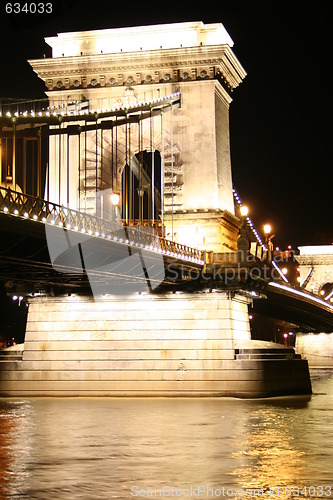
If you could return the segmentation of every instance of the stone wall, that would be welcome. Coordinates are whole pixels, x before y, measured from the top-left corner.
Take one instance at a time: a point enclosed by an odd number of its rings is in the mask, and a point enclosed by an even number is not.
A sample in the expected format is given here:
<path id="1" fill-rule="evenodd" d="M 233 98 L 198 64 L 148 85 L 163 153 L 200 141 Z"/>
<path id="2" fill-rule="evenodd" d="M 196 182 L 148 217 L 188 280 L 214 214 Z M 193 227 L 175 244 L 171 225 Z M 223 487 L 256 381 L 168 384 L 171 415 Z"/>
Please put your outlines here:
<path id="1" fill-rule="evenodd" d="M 257 356 L 237 360 L 234 347 L 251 344 L 246 300 L 238 296 L 232 300 L 224 293 L 175 294 L 158 296 L 151 295 L 119 298 L 109 297 L 97 302 L 85 297 L 49 298 L 34 298 L 29 305 L 27 328 L 22 361 L 0 361 L 0 395 L 5 396 L 228 396 L 253 397 L 286 393 L 302 393 L 310 391 L 307 376 L 307 364 L 301 360 L 264 360 Z"/>
<path id="2" fill-rule="evenodd" d="M 296 339 L 296 349 L 308 362 L 310 368 L 333 368 L 333 333 L 298 333 Z"/>

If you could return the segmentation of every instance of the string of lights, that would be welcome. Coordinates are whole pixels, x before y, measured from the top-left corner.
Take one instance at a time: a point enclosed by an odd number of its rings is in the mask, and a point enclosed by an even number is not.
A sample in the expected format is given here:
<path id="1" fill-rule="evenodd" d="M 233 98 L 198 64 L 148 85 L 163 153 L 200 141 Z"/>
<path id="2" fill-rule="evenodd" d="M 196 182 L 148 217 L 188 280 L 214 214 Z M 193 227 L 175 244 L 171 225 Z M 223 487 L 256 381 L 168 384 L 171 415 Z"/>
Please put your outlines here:
<path id="1" fill-rule="evenodd" d="M 269 251 L 268 250 L 267 246 L 266 246 L 255 227 L 253 222 L 249 216 L 247 215 L 246 217 L 247 223 L 251 230 L 257 241 L 262 247 L 265 252 Z M 272 260 L 272 264 L 273 266 L 277 271 L 284 282 L 289 283 L 289 281 L 288 280 L 274 260 Z M 242 202 L 235 188 L 233 188 L 233 194 L 236 201 L 239 207 L 243 207 Z"/>
<path id="2" fill-rule="evenodd" d="M 127 228 L 128 234 L 134 238 L 119 237 L 113 233 L 112 226 L 108 227 L 108 221 L 103 220 L 89 214 L 82 213 L 44 200 L 38 199 L 38 201 L 42 206 L 37 213 L 34 212 L 35 202 L 35 198 L 28 195 L 23 195 L 10 190 L 0 189 L 0 211 L 8 215 L 38 222 L 81 233 L 93 237 L 109 240 L 132 247 L 161 253 L 164 255 L 202 265 L 205 263 L 200 251 L 162 238 L 156 238 L 152 235 L 151 241 L 145 241 L 149 235 L 138 228 Z M 26 202 L 31 200 L 31 204 Z"/>
<path id="3" fill-rule="evenodd" d="M 264 243 L 258 232 L 255 227 L 250 217 L 248 216 L 246 216 L 247 223 L 249 226 L 258 243 L 262 246 L 265 251 L 267 250 L 267 248 Z M 242 207 L 242 202 L 235 188 L 233 188 L 233 194 L 236 201 L 239 207 Z"/>
<path id="4" fill-rule="evenodd" d="M 180 92 L 175 92 L 175 93 L 147 101 L 141 101 L 131 106 L 127 106 L 118 104 L 117 106 L 93 110 L 87 109 L 79 109 L 82 102 L 78 101 L 65 102 L 54 106 L 49 106 L 44 109 L 37 112 L 33 110 L 17 111 L 14 112 L 8 111 L 3 114 L 3 110 L 0 110 L 0 118 L 33 118 L 37 117 L 39 118 L 58 117 L 63 119 L 67 117 L 81 117 L 83 116 L 92 115 L 96 118 L 102 117 L 110 113 L 121 112 L 125 114 L 139 110 L 141 111 L 142 107 L 153 107 L 153 106 L 180 98 Z M 68 109 L 73 107 L 75 109 Z"/>
<path id="5" fill-rule="evenodd" d="M 302 297 L 306 299 L 311 302 L 314 302 L 331 310 L 333 310 L 333 305 L 328 304 L 327 302 L 314 295 L 301 290 L 299 290 L 293 287 L 283 285 L 276 282 L 271 282 L 270 281 L 269 286 L 274 287 L 289 293 L 290 294 L 294 294 Z"/>

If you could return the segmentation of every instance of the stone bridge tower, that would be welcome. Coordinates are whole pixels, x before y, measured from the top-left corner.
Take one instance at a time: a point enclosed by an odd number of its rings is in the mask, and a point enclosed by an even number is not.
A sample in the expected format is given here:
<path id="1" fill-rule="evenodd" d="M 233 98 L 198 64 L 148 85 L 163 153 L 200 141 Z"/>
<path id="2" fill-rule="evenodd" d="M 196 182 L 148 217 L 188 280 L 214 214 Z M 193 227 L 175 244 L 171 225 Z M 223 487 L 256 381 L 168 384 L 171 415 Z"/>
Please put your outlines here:
<path id="1" fill-rule="evenodd" d="M 132 156 L 142 149 L 154 148 L 164 152 L 163 162 L 164 184 L 164 223 L 169 238 L 188 245 L 217 252 L 235 250 L 239 223 L 234 211 L 229 136 L 229 108 L 232 92 L 247 74 L 232 51 L 233 42 L 221 23 L 203 25 L 201 21 L 185 23 L 58 34 L 45 40 L 52 48 L 52 58 L 29 61 L 34 70 L 45 83 L 51 106 L 64 106 L 65 112 L 70 102 L 89 103 L 89 110 L 98 110 L 157 99 L 177 92 L 181 92 L 181 106 L 172 112 L 164 114 L 163 132 L 160 118 L 154 118 L 152 144 L 150 123 L 144 125 L 142 144 L 135 143 L 137 135 L 135 127 L 131 133 L 132 141 L 130 152 L 123 133 L 119 132 L 118 141 L 123 147 L 117 158 L 117 176 L 120 176 L 128 155 Z M 68 189 L 64 183 L 66 178 L 70 179 L 70 208 L 78 208 L 79 188 L 77 180 L 80 160 L 77 151 L 78 137 L 71 137 L 70 146 L 65 137 L 60 138 L 50 136 L 50 179 L 55 181 L 49 195 L 51 201 L 62 201 Z M 62 139 L 61 154 L 70 156 L 70 175 L 61 175 L 63 182 L 57 193 L 58 170 L 65 167 L 57 157 L 58 143 Z M 91 149 L 95 150 L 94 137 L 92 133 L 91 138 Z"/>
<path id="2" fill-rule="evenodd" d="M 46 184 L 48 200 L 100 216 L 103 203 L 93 205 L 99 191 L 119 185 L 128 172 L 133 180 L 136 154 L 158 150 L 161 154 L 161 212 L 168 233 L 180 243 L 217 252 L 236 250 L 239 220 L 234 211 L 229 138 L 229 108 L 232 90 L 245 78 L 245 72 L 232 51 L 232 41 L 222 24 L 190 23 L 62 34 L 45 40 L 52 48 L 52 58 L 30 61 L 37 74 L 45 81 L 51 106 L 62 108 L 46 112 L 57 116 L 49 127 L 49 161 Z M 38 295 L 30 298 L 25 339 L 19 359 L 5 364 L 0 371 L 0 396 L 15 396 L 198 397 L 262 397 L 290 394 L 309 394 L 311 390 L 307 364 L 290 351 L 251 339 L 248 311 L 249 295 L 218 288 L 184 289 L 161 289 L 159 293 L 117 293 L 111 279 L 104 274 L 110 293 L 84 294 L 74 292 L 44 297 Z M 135 105 L 143 101 L 150 112 L 143 121 L 130 122 L 128 109 L 143 109 Z M 149 105 L 167 96 L 168 109 L 151 117 Z M 103 249 L 101 272 L 105 269 L 105 254 L 112 256 L 112 243 L 100 238 Z M 104 143 L 114 128 L 118 136 L 111 143 L 111 155 Z M 88 106 L 91 112 L 84 116 L 71 108 Z M 142 254 L 141 250 L 133 254 L 126 254 L 131 267 L 134 258 Z M 113 126 L 116 115 L 126 119 L 124 124 Z M 58 117 L 62 112 L 71 115 L 65 123 Z M 56 227 L 57 234 L 68 232 Z"/>
<path id="3" fill-rule="evenodd" d="M 305 246 L 299 247 L 300 253 L 296 258 L 300 265 L 300 273 L 301 283 L 303 283 L 304 288 L 325 299 L 329 295 L 333 297 L 333 276 L 333 245 L 319 245 L 315 246 Z M 327 300 L 331 300 L 329 296 Z"/>
<path id="4" fill-rule="evenodd" d="M 314 246 L 305 246 L 299 247 L 300 253 L 297 257 L 300 267 L 300 280 L 301 284 L 304 288 L 325 301 L 329 304 L 333 304 L 333 245 L 316 245 Z M 308 359 L 310 367 L 333 367 L 333 333 L 327 333 L 318 332 L 314 333 L 298 333 L 296 339 L 296 345 L 298 352 Z"/>

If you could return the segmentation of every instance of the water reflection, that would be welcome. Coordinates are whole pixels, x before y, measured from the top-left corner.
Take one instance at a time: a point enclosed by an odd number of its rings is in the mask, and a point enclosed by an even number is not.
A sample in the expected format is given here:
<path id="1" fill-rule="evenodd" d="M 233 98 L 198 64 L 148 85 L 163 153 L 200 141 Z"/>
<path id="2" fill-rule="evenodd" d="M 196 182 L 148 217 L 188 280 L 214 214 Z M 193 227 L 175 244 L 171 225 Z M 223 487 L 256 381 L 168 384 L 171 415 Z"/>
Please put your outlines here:
<path id="1" fill-rule="evenodd" d="M 0 498 L 7 498 L 6 494 L 11 488 L 11 484 L 18 483 L 18 487 L 24 487 L 24 482 L 29 479 L 29 471 L 26 466 L 30 459 L 31 455 L 31 442 L 34 431 L 34 421 L 31 415 L 33 411 L 31 406 L 28 402 L 14 401 L 6 402 L 0 401 L 0 471 Z"/>
<path id="2" fill-rule="evenodd" d="M 190 491 L 185 488 L 194 487 L 192 498 L 223 498 L 222 487 L 234 490 L 233 498 L 242 498 L 235 493 L 241 488 L 262 488 L 267 498 L 272 498 L 270 488 L 280 486 L 279 498 L 285 498 L 283 487 L 291 485 L 330 485 L 333 459 L 333 431 L 331 425 L 333 414 L 333 376 L 317 379 L 313 383 L 314 394 L 311 399 L 293 398 L 257 401 L 225 399 L 50 399 L 2 400 L 0 404 L 0 435 L 1 441 L 0 464 L 0 499 L 108 499 L 112 498 L 129 499 L 140 489 L 147 494 L 150 487 L 160 499 L 163 487 L 174 487 L 174 497 Z M 196 488 L 201 485 L 213 488 L 200 493 Z M 321 495 L 310 495 L 315 499 Z M 222 494 L 213 496 L 214 491 Z"/>
<path id="3" fill-rule="evenodd" d="M 255 410 L 249 417 L 248 425 L 246 427 L 243 446 L 235 455 L 242 457 L 246 456 L 245 464 L 235 469 L 233 473 L 238 479 L 243 488 L 261 488 L 265 491 L 269 491 L 276 486 L 300 485 L 308 475 L 308 470 L 310 466 L 307 461 L 306 451 L 298 441 L 293 433 L 294 418 L 298 418 L 291 407 L 288 413 L 284 409 L 262 407 Z"/>

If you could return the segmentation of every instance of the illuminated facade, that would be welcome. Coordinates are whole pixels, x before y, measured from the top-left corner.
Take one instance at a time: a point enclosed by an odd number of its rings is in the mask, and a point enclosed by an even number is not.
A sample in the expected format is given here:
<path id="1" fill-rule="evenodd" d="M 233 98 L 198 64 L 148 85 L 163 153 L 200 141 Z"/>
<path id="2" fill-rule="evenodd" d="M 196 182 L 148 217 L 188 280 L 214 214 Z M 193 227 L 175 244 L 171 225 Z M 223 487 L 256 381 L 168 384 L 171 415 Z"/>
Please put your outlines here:
<path id="1" fill-rule="evenodd" d="M 52 58 L 29 61 L 46 86 L 50 104 L 48 118 L 56 120 L 49 124 L 49 159 L 44 197 L 58 204 L 60 212 L 56 236 L 61 235 L 69 255 L 79 245 L 69 244 L 77 226 L 64 227 L 70 209 L 103 217 L 103 205 L 97 193 L 110 189 L 122 197 L 123 221 L 129 227 L 137 215 L 128 198 L 128 186 L 139 171 L 139 185 L 132 184 L 137 191 L 149 191 L 152 209 L 148 217 L 161 217 L 168 239 L 214 253 L 223 260 L 238 265 L 237 240 L 240 222 L 235 213 L 230 157 L 229 130 L 229 108 L 232 92 L 247 75 L 232 51 L 232 41 L 222 25 L 196 22 L 167 25 L 61 34 L 46 40 L 52 48 Z M 30 299 L 26 333 L 20 361 L 7 362 L 0 372 L 0 394 L 8 396 L 213 396 L 259 397 L 286 394 L 310 394 L 311 388 L 307 363 L 282 346 L 252 341 L 247 308 L 254 295 L 242 289 L 236 273 L 234 290 L 228 287 L 228 276 L 216 276 L 217 289 L 204 278 L 206 260 L 195 260 L 200 287 L 192 289 L 186 275 L 182 287 L 163 288 L 156 293 L 129 292 L 117 295 L 112 288 L 99 296 L 83 292 L 79 287 L 66 294 L 35 296 Z M 109 259 L 116 248 L 128 263 L 140 255 L 141 270 L 148 274 L 141 250 L 132 253 L 130 238 L 113 247 L 101 242 Z M 153 159 L 160 162 L 160 189 L 155 192 Z M 144 154 L 150 156 L 150 173 L 141 169 Z M 80 234 L 80 264 L 87 235 Z M 104 282 L 115 277 L 101 273 Z M 155 249 L 147 246 L 152 260 Z M 162 259 L 164 271 L 167 261 L 164 253 Z M 140 120 L 142 113 L 149 113 L 145 120 Z M 180 258 L 172 252 L 173 261 Z M 160 157 L 152 156 L 158 150 Z M 106 257 L 101 253 L 102 264 Z"/>
<path id="2" fill-rule="evenodd" d="M 314 296 L 326 301 L 328 305 L 332 305 L 333 301 L 333 245 L 316 245 L 312 246 L 305 246 L 299 247 L 300 253 L 297 257 L 300 267 L 300 277 L 301 285 L 307 290 L 312 292 Z M 312 334 L 306 333 L 298 333 L 296 339 L 296 345 L 297 349 L 309 362 L 310 367 L 333 367 L 333 333 L 316 333 Z"/>
<path id="3" fill-rule="evenodd" d="M 167 233 L 179 242 L 214 251 L 235 250 L 238 222 L 234 214 L 229 135 L 229 108 L 232 91 L 240 84 L 246 73 L 232 51 L 233 42 L 222 25 L 194 22 L 177 24 L 59 34 L 45 40 L 52 48 L 52 58 L 30 61 L 31 65 L 46 85 L 51 107 L 62 107 L 64 111 L 82 109 L 86 106 L 98 113 L 104 110 L 125 107 L 131 108 L 139 103 L 152 101 L 181 92 L 181 104 L 179 109 L 153 117 L 151 121 L 145 121 L 141 128 L 135 123 L 118 130 L 116 155 L 111 135 L 92 132 L 72 135 L 69 140 L 62 135 L 51 137 L 49 170 L 51 191 L 49 197 L 66 206 L 69 181 L 69 206 L 93 209 L 89 197 L 89 184 L 93 190 L 98 179 L 98 189 L 111 187 L 110 183 L 119 187 L 124 166 L 142 151 L 159 151 L 161 156 L 163 220 Z M 102 183 L 102 169 L 109 168 L 113 162 L 109 185 Z M 63 169 L 59 186 L 59 168 Z M 68 157 L 69 172 L 65 171 Z M 80 171 L 81 186 L 78 180 Z"/>
<path id="4" fill-rule="evenodd" d="M 315 246 L 305 246 L 299 247 L 300 253 L 297 257 L 297 260 L 300 265 L 300 283 L 304 286 L 306 290 L 312 291 L 316 295 L 318 295 L 322 298 L 329 301 L 333 296 L 333 245 L 317 245 Z"/>

